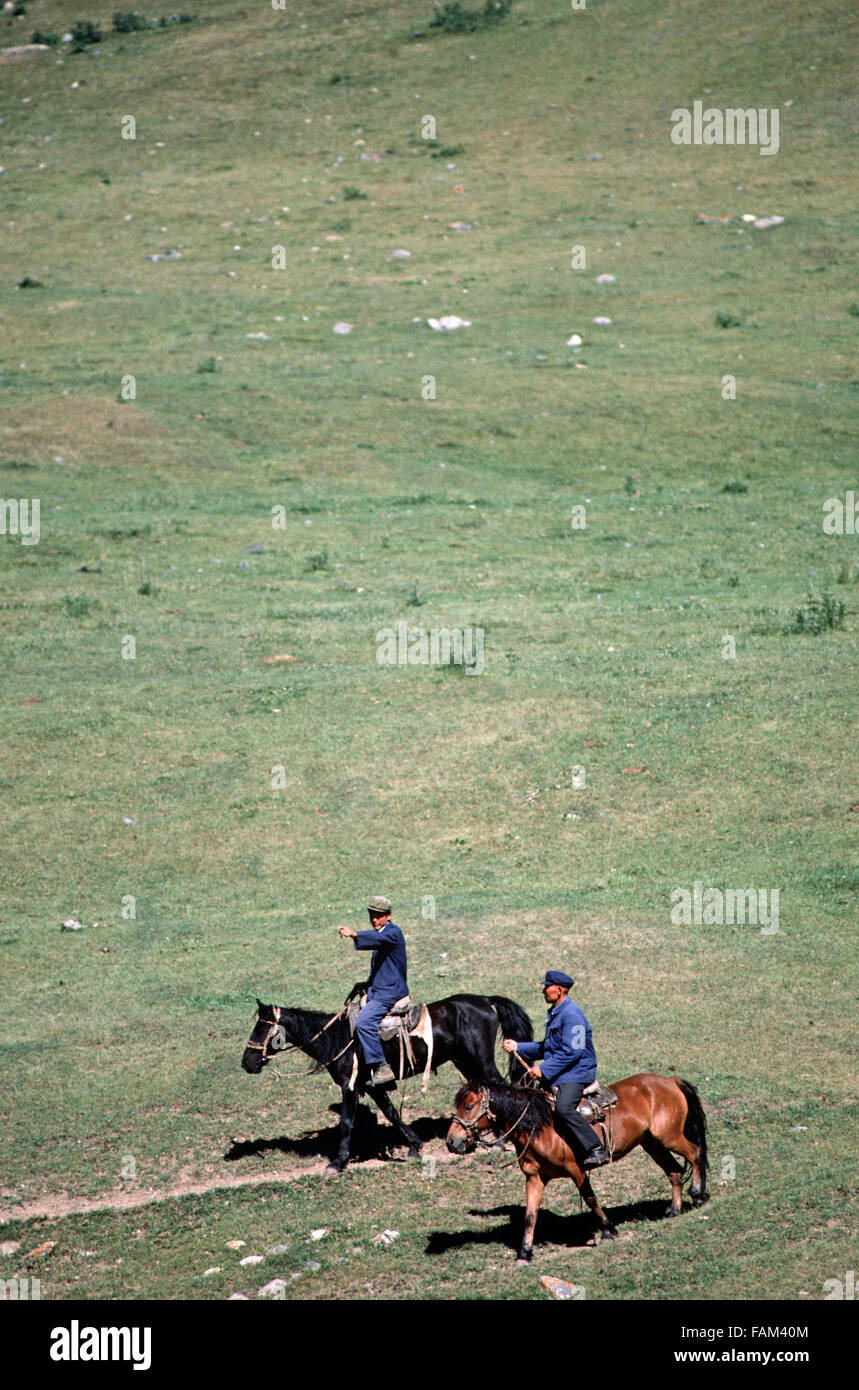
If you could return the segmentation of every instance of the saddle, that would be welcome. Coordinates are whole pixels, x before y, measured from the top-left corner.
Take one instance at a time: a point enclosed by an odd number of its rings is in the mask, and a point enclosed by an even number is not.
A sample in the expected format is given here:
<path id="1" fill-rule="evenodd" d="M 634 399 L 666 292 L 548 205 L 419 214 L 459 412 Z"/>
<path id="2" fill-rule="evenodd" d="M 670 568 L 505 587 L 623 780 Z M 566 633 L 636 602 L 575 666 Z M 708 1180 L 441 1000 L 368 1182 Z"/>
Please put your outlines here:
<path id="1" fill-rule="evenodd" d="M 608 1112 L 618 1101 L 617 1094 L 597 1080 L 585 1088 L 577 1107 L 578 1112 L 591 1124 L 603 1123 Z"/>
<path id="2" fill-rule="evenodd" d="M 432 1024 L 426 1004 L 412 1002 L 407 994 L 397 1001 L 379 1023 L 379 1038 L 383 1043 L 399 1039 L 399 1056 L 398 1079 L 403 1079 L 407 1069 L 415 1070 L 415 1058 L 411 1038 L 418 1037 L 425 1043 L 427 1050 L 427 1060 L 424 1069 L 421 1090 L 426 1091 L 432 1065 L 433 1047 Z M 366 993 L 360 993 L 347 1002 L 347 1013 L 350 1029 L 354 1033 L 356 1017 L 366 1002 Z M 356 1055 L 349 1089 L 353 1089 L 357 1074 L 357 1059 Z"/>

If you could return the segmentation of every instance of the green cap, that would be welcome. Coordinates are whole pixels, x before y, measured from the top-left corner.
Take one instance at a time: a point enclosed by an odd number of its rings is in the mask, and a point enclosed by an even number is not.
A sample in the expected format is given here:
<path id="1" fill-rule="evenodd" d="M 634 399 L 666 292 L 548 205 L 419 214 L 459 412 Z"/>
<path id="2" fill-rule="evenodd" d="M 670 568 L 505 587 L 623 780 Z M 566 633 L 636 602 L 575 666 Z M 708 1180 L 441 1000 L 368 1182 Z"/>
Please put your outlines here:
<path id="1" fill-rule="evenodd" d="M 372 912 L 382 914 L 392 912 L 392 902 L 386 897 L 377 895 L 370 898 L 368 905 L 368 909 Z"/>

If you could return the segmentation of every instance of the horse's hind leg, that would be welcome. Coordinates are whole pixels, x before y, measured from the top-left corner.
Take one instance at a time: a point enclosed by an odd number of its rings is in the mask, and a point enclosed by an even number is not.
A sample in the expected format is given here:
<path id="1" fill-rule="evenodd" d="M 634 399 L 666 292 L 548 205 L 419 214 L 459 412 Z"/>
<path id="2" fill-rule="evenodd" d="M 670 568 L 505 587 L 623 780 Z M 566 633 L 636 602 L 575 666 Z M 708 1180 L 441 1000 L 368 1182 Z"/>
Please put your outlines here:
<path id="1" fill-rule="evenodd" d="M 671 1149 L 673 1153 L 678 1153 L 691 1165 L 691 1172 L 690 1195 L 694 1207 L 701 1207 L 709 1198 L 706 1188 L 706 1175 L 702 1160 L 702 1152 L 699 1146 L 682 1134 L 671 1142 Z M 656 1162 L 662 1162 L 657 1158 Z M 646 1147 L 643 1140 L 642 1145 Z"/>
<path id="2" fill-rule="evenodd" d="M 579 1188 L 580 1193 L 591 1211 L 597 1219 L 600 1225 L 600 1237 L 602 1241 L 613 1239 L 617 1233 L 616 1228 L 599 1203 L 588 1178 L 584 1176 Z"/>
<path id="3" fill-rule="evenodd" d="M 661 1167 L 668 1177 L 671 1185 L 672 1196 L 671 1205 L 668 1216 L 678 1216 L 682 1209 L 682 1168 L 664 1144 L 649 1133 L 641 1139 L 641 1146 L 656 1163 Z"/>
<path id="4" fill-rule="evenodd" d="M 517 1257 L 516 1264 L 521 1265 L 531 1260 L 534 1234 L 537 1216 L 545 1185 L 544 1179 L 537 1173 L 526 1175 L 526 1209 L 525 1226 L 521 1245 Z"/>
<path id="5" fill-rule="evenodd" d="M 416 1132 L 406 1125 L 384 1088 L 368 1088 L 369 1093 L 385 1117 L 398 1131 L 409 1147 L 409 1157 L 420 1157 L 422 1147 L 420 1139 Z"/>

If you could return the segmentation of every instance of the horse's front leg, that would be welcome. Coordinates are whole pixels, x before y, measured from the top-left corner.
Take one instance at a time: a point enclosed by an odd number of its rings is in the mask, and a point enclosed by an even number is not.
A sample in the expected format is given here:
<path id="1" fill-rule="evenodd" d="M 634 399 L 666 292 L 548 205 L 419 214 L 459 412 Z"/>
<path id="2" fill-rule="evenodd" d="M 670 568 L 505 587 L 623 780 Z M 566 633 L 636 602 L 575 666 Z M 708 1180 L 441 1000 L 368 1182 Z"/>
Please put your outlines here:
<path id="1" fill-rule="evenodd" d="M 521 1245 L 516 1261 L 516 1265 L 522 1265 L 531 1260 L 534 1234 L 537 1217 L 545 1185 L 544 1179 L 537 1173 L 526 1175 L 526 1209 L 525 1226 Z"/>
<path id="2" fill-rule="evenodd" d="M 371 1096 L 385 1117 L 398 1131 L 409 1147 L 409 1158 L 416 1158 L 420 1156 L 422 1148 L 420 1139 L 416 1132 L 406 1125 L 384 1088 L 368 1088 L 368 1092 Z"/>
<path id="3" fill-rule="evenodd" d="M 360 1097 L 345 1084 L 342 1088 L 342 1099 L 339 1143 L 337 1155 L 328 1166 L 326 1172 L 331 1173 L 339 1173 L 347 1166 L 351 1153 L 351 1140 Z"/>

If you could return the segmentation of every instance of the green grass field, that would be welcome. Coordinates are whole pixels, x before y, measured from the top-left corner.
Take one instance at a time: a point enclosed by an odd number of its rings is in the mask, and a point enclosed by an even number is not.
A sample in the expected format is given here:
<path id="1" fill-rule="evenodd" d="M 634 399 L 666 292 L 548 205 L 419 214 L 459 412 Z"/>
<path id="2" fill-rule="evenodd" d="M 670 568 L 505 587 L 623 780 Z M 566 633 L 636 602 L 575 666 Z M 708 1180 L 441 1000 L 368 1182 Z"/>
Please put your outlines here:
<path id="1" fill-rule="evenodd" d="M 283 1276 L 287 1298 L 544 1299 L 543 1272 L 584 1283 L 588 1299 L 822 1299 L 824 1282 L 854 1267 L 855 1040 L 857 534 L 824 532 L 824 502 L 857 490 L 855 150 L 851 6 L 663 0 L 516 0 L 506 19 L 470 34 L 430 28 L 430 0 L 318 0 L 304 11 L 211 1 L 189 23 L 113 34 L 109 3 L 32 0 L 21 18 L 0 11 L 2 48 L 88 20 L 102 25 L 101 43 L 1 59 L 0 498 L 40 500 L 39 543 L 0 535 L 4 700 L 0 1215 L 1 1277 L 40 1273 L 44 1298 L 223 1298 Z M 594 1182 L 620 1220 L 621 1239 L 593 1250 L 572 1184 L 548 1188 L 531 1269 L 512 1270 L 525 1195 L 518 1167 L 447 1157 L 442 1138 L 459 1076 L 449 1067 L 406 1101 L 438 1169 L 369 1160 L 391 1132 L 367 1117 L 360 1162 L 336 1180 L 322 1178 L 340 1092 L 292 1056 L 253 1079 L 239 1069 L 256 998 L 334 1011 L 361 972 L 335 927 L 362 921 L 371 892 L 387 892 L 409 943 L 412 996 L 431 1000 L 462 990 L 514 996 L 542 1029 L 541 971 L 554 965 L 575 974 L 606 1082 L 642 1070 L 683 1074 L 698 1087 L 710 1121 L 712 1202 L 670 1224 L 664 1175 L 641 1153 Z M 779 150 L 672 144 L 671 112 L 694 102 L 781 110 Z M 482 628 L 486 670 L 378 664 L 377 633 L 404 620 L 414 629 Z M 674 923 L 671 893 L 694 885 L 779 892 L 779 928 Z M 833 628 L 796 630 L 824 593 L 844 609 Z M 75 1212 L 86 1199 L 143 1197 L 165 1198 L 129 1210 Z M 294 1180 L 228 1189 L 217 1184 L 289 1170 Z M 779 227 L 694 219 L 782 215 Z M 471 325 L 433 333 L 426 319 L 454 313 Z M 390 1248 L 371 1244 L 384 1227 L 401 1232 Z M 287 1245 L 255 1267 L 238 1259 Z"/>

